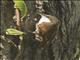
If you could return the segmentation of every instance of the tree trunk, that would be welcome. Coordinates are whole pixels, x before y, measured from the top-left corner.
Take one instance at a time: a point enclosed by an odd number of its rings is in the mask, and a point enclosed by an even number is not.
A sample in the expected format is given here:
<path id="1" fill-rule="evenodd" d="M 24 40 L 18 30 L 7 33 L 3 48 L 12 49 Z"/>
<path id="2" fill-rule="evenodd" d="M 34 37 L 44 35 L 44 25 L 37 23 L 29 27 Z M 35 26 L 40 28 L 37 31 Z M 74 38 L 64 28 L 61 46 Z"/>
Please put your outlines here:
<path id="1" fill-rule="evenodd" d="M 79 28 L 80 26 L 79 21 L 80 23 L 80 19 L 79 17 L 80 13 L 79 9 L 80 1 L 48 1 L 48 3 L 44 3 L 44 9 L 46 14 L 49 14 L 55 16 L 61 21 L 61 25 L 57 33 L 57 36 L 47 45 L 49 46 L 43 49 L 41 48 L 37 48 L 36 46 L 36 51 L 34 52 L 35 47 L 34 49 L 30 48 L 31 51 L 30 52 L 30 53 L 28 52 L 27 55 L 28 53 L 30 54 L 31 53 L 32 54 L 28 57 L 33 56 L 34 58 L 35 59 L 31 58 L 27 59 L 30 60 L 78 60 L 79 58 L 79 54 L 80 53 L 76 54 L 78 51 L 80 44 L 79 46 L 80 41 L 78 40 L 80 40 L 79 35 L 80 37 L 80 28 Z M 28 47 L 26 51 L 29 50 Z M 28 58 L 26 56 L 25 60 Z M 31 52 L 32 50 L 34 53 Z M 30 0 L 29 2 L 31 2 Z"/>
<path id="2" fill-rule="evenodd" d="M 34 41 L 34 36 L 32 34 L 28 33 L 27 34 L 29 35 L 24 36 L 24 43 L 23 41 L 24 47 L 24 51 L 22 55 L 24 56 L 20 59 L 25 60 L 79 60 L 80 52 L 80 1 L 47 1 L 49 2 L 44 2 L 44 7 L 43 7 L 45 11 L 45 13 L 50 15 L 55 16 L 60 20 L 61 24 L 58 31 L 56 35 L 51 42 L 49 42 L 46 48 L 44 48 L 38 47 L 39 43 L 36 43 L 35 39 Z M 2 9 L 0 9 L 1 11 L 1 25 L 0 25 L 1 31 L 2 33 L 0 34 L 4 33 L 5 29 L 11 25 L 13 24 L 14 26 L 12 17 L 14 16 L 14 12 L 13 3 L 12 1 L 7 1 L 7 5 L 6 3 L 5 5 L 3 1 L 2 4 L 0 8 Z M 27 6 L 28 6 L 29 13 L 33 14 L 36 10 L 35 9 L 35 1 L 25 1 Z M 10 47 L 9 49 L 9 46 L 8 49 L 6 46 L 5 52 L 6 52 L 8 52 L 3 54 L 8 55 L 8 60 L 14 58 L 13 60 L 15 59 L 14 53 L 11 55 L 8 54 L 12 52 L 9 52 Z M 15 48 L 14 51 L 16 53 L 15 51 L 17 50 Z M 7 51 L 6 49 L 7 49 L 9 50 Z"/>

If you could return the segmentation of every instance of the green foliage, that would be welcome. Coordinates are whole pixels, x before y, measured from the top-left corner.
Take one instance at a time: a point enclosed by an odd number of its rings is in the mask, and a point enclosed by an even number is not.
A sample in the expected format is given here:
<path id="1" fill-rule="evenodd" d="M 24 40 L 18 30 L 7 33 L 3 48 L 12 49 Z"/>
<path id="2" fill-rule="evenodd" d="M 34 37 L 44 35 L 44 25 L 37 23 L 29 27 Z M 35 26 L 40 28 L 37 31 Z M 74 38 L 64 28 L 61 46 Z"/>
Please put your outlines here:
<path id="1" fill-rule="evenodd" d="M 18 0 L 13 0 L 14 4 L 15 2 L 14 8 L 18 8 L 20 10 L 21 14 L 21 19 L 22 19 L 27 15 L 28 11 L 27 12 L 27 7 L 24 1 L 22 0 L 16 1 Z"/>
<path id="2" fill-rule="evenodd" d="M 18 30 L 11 28 L 10 28 L 6 30 L 6 34 L 9 35 L 23 35 L 25 33 Z"/>

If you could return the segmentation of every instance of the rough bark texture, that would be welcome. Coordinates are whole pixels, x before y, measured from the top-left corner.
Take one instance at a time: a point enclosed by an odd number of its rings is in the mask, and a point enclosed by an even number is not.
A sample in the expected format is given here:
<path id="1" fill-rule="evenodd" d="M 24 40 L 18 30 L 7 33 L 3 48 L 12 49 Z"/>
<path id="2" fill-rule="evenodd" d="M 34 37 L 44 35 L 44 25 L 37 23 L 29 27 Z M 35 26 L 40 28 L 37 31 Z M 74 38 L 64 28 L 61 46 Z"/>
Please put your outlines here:
<path id="1" fill-rule="evenodd" d="M 45 4 L 44 7 L 45 13 L 48 14 L 55 16 L 61 21 L 61 24 L 55 38 L 50 42 L 49 42 L 47 47 L 46 48 L 42 48 L 38 47 L 39 44 L 34 42 L 36 41 L 33 39 L 34 37 L 33 35 L 29 33 L 28 35 L 24 36 L 24 40 L 23 45 L 24 43 L 24 47 L 23 58 L 22 56 L 21 60 L 79 60 L 80 52 L 79 50 L 79 53 L 77 53 L 79 48 L 80 51 L 80 1 L 48 1 L 48 3 L 43 3 Z M 5 5 L 2 1 L 2 4 L 0 8 L 1 8 L 1 32 L 4 32 L 5 29 L 11 25 L 12 25 L 12 22 L 10 21 L 13 21 L 12 18 L 14 14 L 14 12 L 13 3 L 11 1 L 7 1 L 7 2 Z M 25 1 L 27 5 L 29 8 L 29 12 L 33 12 L 31 13 L 35 12 L 35 6 L 34 8 L 35 1 Z M 5 51 L 4 49 L 5 53 L 3 54 L 8 55 L 8 59 L 8 60 L 12 60 L 15 57 L 14 54 L 9 55 L 11 52 L 9 52 L 9 49 L 11 48 L 8 47 L 7 46 Z M 14 50 L 13 52 L 15 52 L 15 48 Z"/>

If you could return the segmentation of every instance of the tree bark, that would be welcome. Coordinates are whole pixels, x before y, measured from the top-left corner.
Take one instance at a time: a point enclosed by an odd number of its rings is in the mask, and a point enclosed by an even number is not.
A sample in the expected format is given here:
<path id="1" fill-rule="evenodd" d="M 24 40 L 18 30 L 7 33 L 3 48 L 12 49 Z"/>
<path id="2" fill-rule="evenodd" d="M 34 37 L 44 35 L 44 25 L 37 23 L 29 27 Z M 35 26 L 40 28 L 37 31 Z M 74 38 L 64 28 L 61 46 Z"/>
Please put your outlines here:
<path id="1" fill-rule="evenodd" d="M 44 2 L 44 6 L 43 7 L 45 11 L 45 13 L 50 15 L 55 16 L 60 20 L 61 24 L 58 31 L 56 35 L 51 42 L 49 42 L 47 47 L 45 48 L 38 47 L 39 45 L 39 43 L 36 43 L 35 39 L 34 41 L 34 36 L 32 34 L 28 33 L 27 34 L 29 35 L 25 35 L 24 38 L 23 45 L 24 43 L 24 48 L 23 57 L 20 59 L 25 60 L 79 60 L 80 54 L 80 1 L 64 1 L 60 0 L 62 1 L 52 1 Z M 5 5 L 3 1 L 2 4 L 0 8 L 1 8 L 1 23 L 0 27 L 1 25 L 0 29 L 1 27 L 1 32 L 4 33 L 5 29 L 9 27 L 13 24 L 14 26 L 12 17 L 14 16 L 14 12 L 13 3 L 12 1 L 7 1 L 7 5 L 6 3 Z M 32 14 L 36 12 L 35 7 L 35 1 L 27 1 L 29 0 L 25 1 L 28 8 L 29 12 L 30 13 Z M 11 55 L 8 54 L 12 53 L 13 52 L 9 52 L 10 47 L 9 49 L 9 47 L 7 48 L 6 46 L 6 49 L 8 49 L 8 51 L 6 50 L 4 51 L 9 53 L 4 53 L 5 55 L 9 55 L 8 56 L 8 60 L 12 59 L 13 57 L 13 60 L 15 59 L 15 55 L 14 57 L 15 54 L 16 53 L 15 51 L 16 51 L 14 48 L 14 51 L 15 53 L 14 53 Z"/>

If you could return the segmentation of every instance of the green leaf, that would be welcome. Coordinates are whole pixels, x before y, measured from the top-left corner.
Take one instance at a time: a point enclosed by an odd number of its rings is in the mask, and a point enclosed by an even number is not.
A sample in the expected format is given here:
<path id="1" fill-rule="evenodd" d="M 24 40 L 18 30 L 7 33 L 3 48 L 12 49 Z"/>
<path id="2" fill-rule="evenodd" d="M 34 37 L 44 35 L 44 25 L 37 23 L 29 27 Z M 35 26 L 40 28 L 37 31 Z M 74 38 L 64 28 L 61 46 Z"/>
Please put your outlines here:
<path id="1" fill-rule="evenodd" d="M 9 35 L 23 35 L 25 33 L 23 32 L 12 28 L 8 28 L 6 31 L 6 34 Z"/>
<path id="2" fill-rule="evenodd" d="M 19 0 L 14 0 L 12 1 L 16 4 L 14 4 L 14 8 L 18 8 L 20 10 L 21 14 L 21 18 L 24 18 L 27 14 L 28 13 L 26 4 L 24 4 L 26 3 L 22 0 L 17 1 Z"/>

